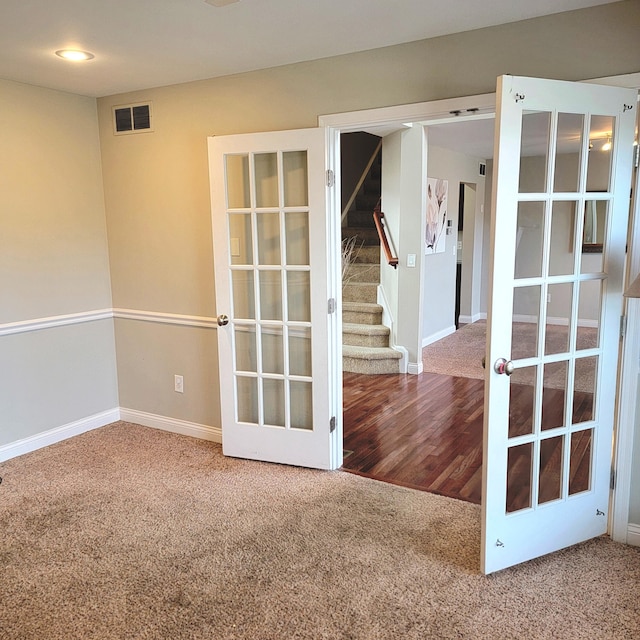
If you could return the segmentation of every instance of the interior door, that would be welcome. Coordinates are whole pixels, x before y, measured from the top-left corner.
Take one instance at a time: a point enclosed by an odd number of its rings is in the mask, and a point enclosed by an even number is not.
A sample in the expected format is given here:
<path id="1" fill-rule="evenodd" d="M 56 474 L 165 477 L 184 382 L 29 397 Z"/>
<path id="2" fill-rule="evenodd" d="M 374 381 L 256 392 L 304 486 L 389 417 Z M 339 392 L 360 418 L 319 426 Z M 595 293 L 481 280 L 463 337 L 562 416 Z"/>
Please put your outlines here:
<path id="1" fill-rule="evenodd" d="M 337 464 L 334 402 L 330 390 L 330 345 L 335 343 L 336 313 L 329 301 L 327 192 L 324 129 L 310 129 L 209 138 L 209 151 L 217 313 L 223 449 L 224 455 L 319 468 L 334 468 Z"/>
<path id="2" fill-rule="evenodd" d="M 607 526 L 622 287 L 632 159 L 636 92 L 625 89 L 507 76 L 498 80 L 493 194 L 491 291 L 489 304 L 484 436 L 482 570 L 489 573 L 605 533 Z"/>

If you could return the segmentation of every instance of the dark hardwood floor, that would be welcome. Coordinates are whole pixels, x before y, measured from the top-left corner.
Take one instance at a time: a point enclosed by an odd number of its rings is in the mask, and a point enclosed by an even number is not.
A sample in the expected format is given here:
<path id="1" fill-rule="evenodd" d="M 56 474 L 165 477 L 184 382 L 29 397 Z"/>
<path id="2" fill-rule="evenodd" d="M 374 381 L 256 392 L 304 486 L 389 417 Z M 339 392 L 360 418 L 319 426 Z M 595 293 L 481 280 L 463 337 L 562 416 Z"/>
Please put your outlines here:
<path id="1" fill-rule="evenodd" d="M 344 404 L 344 470 L 384 481 L 480 504 L 482 485 L 482 453 L 484 382 L 480 380 L 425 373 L 418 375 L 386 375 L 370 376 L 344 372 L 343 382 Z M 528 506 L 532 492 L 530 484 L 531 444 L 510 448 L 507 496 L 509 512 Z M 563 441 L 561 437 L 548 439 L 541 446 L 541 479 L 538 501 L 545 502 L 559 497 Z M 571 494 L 588 489 L 592 431 L 588 429 L 573 435 L 571 442 L 569 489 Z M 531 427 L 531 386 L 512 384 L 511 404 L 523 418 L 510 435 L 526 434 Z M 557 416 L 564 404 L 564 392 L 545 388 L 545 404 L 551 427 L 558 426 Z M 574 423 L 591 419 L 593 403 L 591 394 L 576 393 L 573 411 Z"/>
<path id="2" fill-rule="evenodd" d="M 370 376 L 361 374 L 343 373 L 344 405 L 344 448 L 347 453 L 343 465 L 343 469 L 380 480 L 461 499 L 479 504 L 481 496 L 483 405 L 484 381 L 475 379 L 454 377 L 428 373 L 417 375 L 386 375 Z"/>

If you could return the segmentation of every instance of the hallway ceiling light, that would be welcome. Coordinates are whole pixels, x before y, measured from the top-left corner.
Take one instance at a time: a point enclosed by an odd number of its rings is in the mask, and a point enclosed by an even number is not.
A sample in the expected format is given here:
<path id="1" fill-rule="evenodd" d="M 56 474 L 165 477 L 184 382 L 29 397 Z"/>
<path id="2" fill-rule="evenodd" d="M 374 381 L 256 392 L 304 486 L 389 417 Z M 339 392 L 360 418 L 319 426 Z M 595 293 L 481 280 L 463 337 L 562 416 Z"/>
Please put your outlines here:
<path id="1" fill-rule="evenodd" d="M 612 145 L 611 140 L 611 138 L 609 137 L 602 147 L 602 151 L 608 151 L 610 150 Z"/>
<path id="2" fill-rule="evenodd" d="M 90 52 L 72 49 L 64 49 L 54 52 L 57 56 L 66 60 L 75 61 L 85 61 L 93 59 L 95 56 Z"/>

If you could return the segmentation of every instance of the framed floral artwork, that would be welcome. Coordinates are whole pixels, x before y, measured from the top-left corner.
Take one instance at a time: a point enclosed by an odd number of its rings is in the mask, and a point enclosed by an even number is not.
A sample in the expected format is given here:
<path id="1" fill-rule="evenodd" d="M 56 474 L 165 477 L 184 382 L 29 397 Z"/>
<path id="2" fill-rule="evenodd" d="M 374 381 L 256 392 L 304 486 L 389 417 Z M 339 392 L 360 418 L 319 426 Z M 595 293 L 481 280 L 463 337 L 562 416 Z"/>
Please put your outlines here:
<path id="1" fill-rule="evenodd" d="M 425 254 L 440 253 L 445 252 L 446 238 L 447 214 L 448 194 L 448 180 L 433 178 L 427 178 L 427 204 L 426 219 L 425 242 Z"/>

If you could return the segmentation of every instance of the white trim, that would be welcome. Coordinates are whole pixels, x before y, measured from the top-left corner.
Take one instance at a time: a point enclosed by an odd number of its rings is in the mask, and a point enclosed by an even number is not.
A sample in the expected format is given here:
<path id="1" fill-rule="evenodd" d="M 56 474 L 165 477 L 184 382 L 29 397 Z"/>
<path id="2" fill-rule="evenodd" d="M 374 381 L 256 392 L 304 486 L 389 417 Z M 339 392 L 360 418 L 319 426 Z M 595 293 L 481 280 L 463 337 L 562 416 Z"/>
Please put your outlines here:
<path id="1" fill-rule="evenodd" d="M 424 372 L 424 367 L 422 361 L 418 362 L 420 363 L 409 363 L 407 369 L 407 373 L 413 375 L 418 375 Z"/>
<path id="2" fill-rule="evenodd" d="M 120 411 L 117 407 L 110 410 L 99 413 L 81 419 L 8 444 L 0 447 L 0 462 L 31 452 L 117 421 L 120 419 Z"/>
<path id="3" fill-rule="evenodd" d="M 466 324 L 471 324 L 476 322 L 480 320 L 486 320 L 487 313 L 477 313 L 471 316 L 465 315 L 459 315 L 459 323 Z"/>
<path id="4" fill-rule="evenodd" d="M 536 324 L 538 321 L 538 317 L 534 315 L 518 314 L 514 314 L 513 319 L 514 322 Z M 558 317 L 548 316 L 546 319 L 546 325 L 568 326 L 568 319 L 563 317 Z M 584 328 L 598 328 L 600 323 L 596 320 L 587 319 L 578 320 L 577 326 Z"/>
<path id="5" fill-rule="evenodd" d="M 222 429 L 218 427 L 209 426 L 177 419 L 120 407 L 120 419 L 126 421 L 161 430 L 219 443 L 222 443 Z"/>
<path id="6" fill-rule="evenodd" d="M 402 357 L 399 361 L 399 373 L 408 373 L 408 364 L 409 352 L 404 346 L 396 344 L 396 340 L 393 317 L 390 311 L 390 307 L 383 287 L 380 283 L 377 288 L 377 302 L 382 308 L 382 325 L 390 328 L 389 346 L 402 354 Z"/>
<path id="7" fill-rule="evenodd" d="M 423 338 L 422 343 L 423 348 L 429 345 L 454 333 L 455 333 L 456 329 L 455 324 L 448 327 Z"/>
<path id="8" fill-rule="evenodd" d="M 0 324 L 0 336 L 17 334 L 63 326 L 78 324 L 100 320 L 109 319 L 113 317 L 112 309 L 103 309 L 69 314 L 38 318 L 16 322 Z"/>
<path id="9" fill-rule="evenodd" d="M 495 93 L 479 94 L 479 95 L 402 105 L 319 116 L 318 121 L 320 127 L 328 127 L 340 129 L 343 133 L 350 130 L 360 130 L 364 128 L 394 124 L 403 125 L 410 122 L 418 122 L 426 120 L 445 118 L 451 119 L 451 111 L 478 108 L 479 112 L 474 113 L 471 117 L 487 117 L 482 112 L 489 111 L 495 114 Z M 467 116 L 459 116 L 457 120 L 465 119 Z"/>
<path id="10" fill-rule="evenodd" d="M 627 530 L 626 543 L 630 545 L 636 546 L 640 546 L 640 525 L 633 524 L 629 524 Z"/>
<path id="11" fill-rule="evenodd" d="M 166 324 L 217 329 L 217 319 L 213 317 L 197 316 L 138 310 L 118 308 L 113 308 L 113 315 L 114 318 Z"/>

